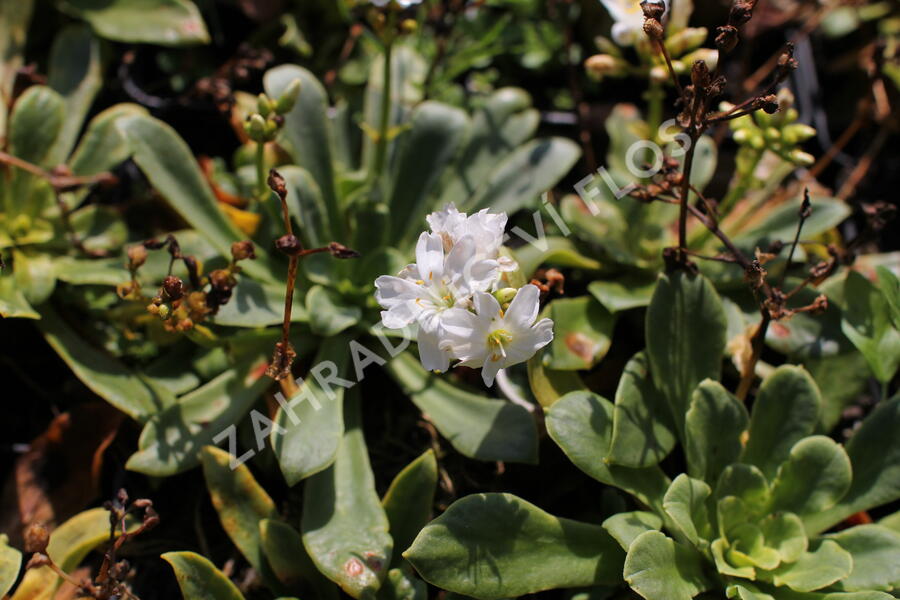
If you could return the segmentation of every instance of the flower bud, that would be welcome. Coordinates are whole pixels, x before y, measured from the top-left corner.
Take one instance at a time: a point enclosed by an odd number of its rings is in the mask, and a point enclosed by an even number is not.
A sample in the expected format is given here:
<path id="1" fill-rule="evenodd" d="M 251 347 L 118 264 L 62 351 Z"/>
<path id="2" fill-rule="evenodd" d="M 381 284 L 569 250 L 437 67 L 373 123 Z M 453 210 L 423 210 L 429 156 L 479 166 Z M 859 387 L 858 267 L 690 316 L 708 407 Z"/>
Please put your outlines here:
<path id="1" fill-rule="evenodd" d="M 600 78 L 605 75 L 614 76 L 619 76 L 624 75 L 626 66 L 622 60 L 607 54 L 597 54 L 589 57 L 585 60 L 584 65 L 589 75 Z"/>
<path id="2" fill-rule="evenodd" d="M 236 262 L 247 259 L 255 259 L 255 249 L 252 241 L 247 240 L 243 241 L 235 242 L 231 244 L 231 252 L 233 260 Z"/>
<path id="3" fill-rule="evenodd" d="M 737 144 L 745 144 L 749 143 L 751 136 L 754 135 L 754 131 L 750 129 L 746 128 L 742 128 L 734 131 L 733 138 Z"/>
<path id="4" fill-rule="evenodd" d="M 788 154 L 792 162 L 799 166 L 810 166 L 815 163 L 815 158 L 810 154 L 806 152 L 802 151 L 798 149 L 794 149 Z"/>
<path id="5" fill-rule="evenodd" d="M 708 31 L 705 27 L 693 28 L 689 27 L 677 32 L 669 37 L 665 42 L 665 46 L 672 56 L 680 56 L 697 48 L 704 43 L 708 35 Z"/>
<path id="6" fill-rule="evenodd" d="M 663 83 L 667 81 L 669 77 L 666 67 L 656 65 L 651 68 L 649 74 L 651 80 L 656 83 Z"/>
<path id="7" fill-rule="evenodd" d="M 763 131 L 763 135 L 766 140 L 770 142 L 777 142 L 781 140 L 781 131 L 774 127 L 768 127 Z"/>
<path id="8" fill-rule="evenodd" d="M 274 139 L 276 133 L 280 126 L 283 122 L 283 120 L 278 120 L 271 118 L 265 121 L 264 135 L 265 139 L 264 141 L 269 141 Z"/>
<path id="9" fill-rule="evenodd" d="M 276 114 L 283 115 L 291 111 L 296 103 L 300 90 L 301 84 L 299 79 L 294 79 L 287 87 L 275 103 L 274 110 Z"/>
<path id="10" fill-rule="evenodd" d="M 148 255 L 147 249 L 141 244 L 140 244 L 129 247 L 127 254 L 129 260 L 129 270 L 135 270 L 144 264 Z"/>
<path id="11" fill-rule="evenodd" d="M 266 141 L 266 121 L 260 114 L 253 114 L 244 124 L 244 129 L 250 139 L 259 143 Z"/>
<path id="12" fill-rule="evenodd" d="M 408 34 L 413 33 L 418 29 L 418 24 L 415 19 L 404 19 L 400 24 L 400 30 L 404 33 Z"/>
<path id="13" fill-rule="evenodd" d="M 156 313 L 160 318 L 164 320 L 168 319 L 171 311 L 170 307 L 166 304 L 161 304 L 156 307 L 157 308 Z M 150 306 L 156 306 L 155 304 Z"/>
<path id="14" fill-rule="evenodd" d="M 257 98 L 257 105 L 259 114 L 264 118 L 266 118 L 273 112 L 274 104 L 264 93 L 260 93 Z"/>
<path id="15" fill-rule="evenodd" d="M 786 143 L 795 144 L 805 141 L 815 136 L 817 132 L 815 128 L 805 124 L 796 123 L 785 126 L 782 131 L 783 137 Z"/>
<path id="16" fill-rule="evenodd" d="M 703 61 L 710 70 L 715 70 L 719 57 L 719 53 L 716 49 L 703 48 L 699 48 L 683 56 L 680 60 L 687 64 L 692 64 L 697 61 Z"/>
<path id="17" fill-rule="evenodd" d="M 517 289 L 509 287 L 510 288 L 503 288 L 494 292 L 493 294 L 496 299 L 501 306 L 503 306 L 511 302 L 515 296 L 518 291 Z"/>

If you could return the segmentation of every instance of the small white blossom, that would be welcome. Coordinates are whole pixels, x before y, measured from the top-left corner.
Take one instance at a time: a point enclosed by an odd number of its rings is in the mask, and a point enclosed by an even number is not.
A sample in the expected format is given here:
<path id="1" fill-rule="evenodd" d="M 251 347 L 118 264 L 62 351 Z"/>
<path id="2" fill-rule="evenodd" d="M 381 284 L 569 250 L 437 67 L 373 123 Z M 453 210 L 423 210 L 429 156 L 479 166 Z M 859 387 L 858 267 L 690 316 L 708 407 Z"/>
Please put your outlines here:
<path id="1" fill-rule="evenodd" d="M 461 365 L 482 368 L 482 377 L 485 384 L 491 386 L 499 370 L 528 360 L 541 348 L 553 340 L 552 321 L 546 318 L 535 323 L 539 307 L 539 288 L 530 284 L 520 288 L 506 311 L 502 311 L 499 302 L 490 294 L 479 292 L 474 295 L 474 313 L 466 310 L 454 309 L 447 312 L 443 320 L 445 335 L 441 347 L 460 360 Z"/>
<path id="2" fill-rule="evenodd" d="M 600 0 L 614 21 L 611 32 L 613 38 L 620 46 L 632 46 L 643 34 L 644 15 L 640 5 L 640 0 Z"/>
<path id="3" fill-rule="evenodd" d="M 430 214 L 426 218 L 432 232 L 440 235 L 444 243 L 444 247 L 447 251 L 460 239 L 465 236 L 470 236 L 474 239 L 478 253 L 485 258 L 498 260 L 501 272 L 508 272 L 515 271 L 518 267 L 517 263 L 508 257 L 500 256 L 499 251 L 504 241 L 507 218 L 506 213 L 489 213 L 487 208 L 472 215 L 467 215 L 458 211 L 454 204 L 450 203 L 441 210 Z"/>

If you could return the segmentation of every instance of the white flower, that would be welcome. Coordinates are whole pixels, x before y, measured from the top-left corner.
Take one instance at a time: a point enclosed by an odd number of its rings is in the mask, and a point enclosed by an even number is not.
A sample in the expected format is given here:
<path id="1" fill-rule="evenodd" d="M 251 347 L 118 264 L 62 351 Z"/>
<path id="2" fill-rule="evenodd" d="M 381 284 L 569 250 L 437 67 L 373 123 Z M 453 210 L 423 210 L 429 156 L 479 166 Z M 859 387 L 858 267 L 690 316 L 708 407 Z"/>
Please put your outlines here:
<path id="1" fill-rule="evenodd" d="M 466 308 L 471 305 L 472 294 L 491 288 L 497 278 L 498 262 L 478 257 L 474 240 L 469 236 L 461 237 L 445 255 L 442 237 L 437 234 L 421 233 L 416 248 L 416 263 L 409 265 L 397 276 L 382 276 L 375 280 L 376 299 L 386 310 L 381 313 L 383 325 L 391 329 L 403 328 L 415 322 L 419 325 L 418 341 L 420 356 L 424 367 L 429 370 L 444 371 L 449 367 L 450 354 L 440 348 L 439 342 L 443 334 L 441 323 L 444 315 L 450 308 Z"/>
<path id="2" fill-rule="evenodd" d="M 458 211 L 454 204 L 449 203 L 442 210 L 431 213 L 426 218 L 432 232 L 440 235 L 444 243 L 444 248 L 448 251 L 460 239 L 466 236 L 471 236 L 475 242 L 478 253 L 484 258 L 498 260 L 501 272 L 515 271 L 518 265 L 511 258 L 499 256 L 499 251 L 504 241 L 504 232 L 507 222 L 507 215 L 503 213 L 489 213 L 487 208 L 472 215 L 467 215 Z"/>
<path id="3" fill-rule="evenodd" d="M 445 335 L 440 347 L 460 360 L 463 366 L 482 367 L 482 377 L 486 385 L 491 386 L 499 370 L 527 360 L 553 339 L 552 321 L 546 318 L 535 323 L 539 307 L 539 288 L 530 284 L 519 289 L 505 313 L 496 299 L 490 294 L 479 292 L 474 295 L 474 313 L 460 309 L 450 309 L 443 315 L 442 324 Z"/>
<path id="4" fill-rule="evenodd" d="M 394 1 L 403 8 L 408 8 L 414 5 L 420 4 L 424 0 L 393 0 Z M 372 4 L 381 8 L 387 6 L 392 0 L 371 0 Z"/>
<path id="5" fill-rule="evenodd" d="M 644 21 L 643 12 L 640 5 L 640 0 L 600 0 L 614 21 L 611 32 L 613 38 L 620 46 L 632 46 L 643 34 L 643 25 Z"/>

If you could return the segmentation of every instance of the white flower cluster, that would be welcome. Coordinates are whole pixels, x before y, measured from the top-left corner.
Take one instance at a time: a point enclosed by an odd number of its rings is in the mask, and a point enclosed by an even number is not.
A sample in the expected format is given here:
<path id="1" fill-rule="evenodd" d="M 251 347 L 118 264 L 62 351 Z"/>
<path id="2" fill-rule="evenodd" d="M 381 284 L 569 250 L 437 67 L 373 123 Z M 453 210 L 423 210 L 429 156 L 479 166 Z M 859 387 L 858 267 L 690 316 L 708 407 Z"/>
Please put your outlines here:
<path id="1" fill-rule="evenodd" d="M 376 299 L 385 310 L 381 313 L 383 326 L 397 330 L 414 323 L 418 325 L 418 344 L 421 362 L 426 369 L 439 372 L 447 370 L 452 359 L 463 365 L 482 369 L 482 378 L 489 387 L 499 370 L 527 360 L 553 339 L 552 321 L 545 318 L 535 324 L 539 307 L 539 288 L 529 284 L 517 290 L 499 289 L 502 273 L 517 269 L 516 262 L 500 255 L 507 218 L 506 213 L 492 214 L 485 209 L 468 217 L 451 204 L 427 217 L 430 231 L 421 233 L 416 246 L 416 263 L 408 265 L 396 276 L 382 276 L 375 279 Z M 512 299 L 504 312 L 498 297 L 504 300 Z"/>

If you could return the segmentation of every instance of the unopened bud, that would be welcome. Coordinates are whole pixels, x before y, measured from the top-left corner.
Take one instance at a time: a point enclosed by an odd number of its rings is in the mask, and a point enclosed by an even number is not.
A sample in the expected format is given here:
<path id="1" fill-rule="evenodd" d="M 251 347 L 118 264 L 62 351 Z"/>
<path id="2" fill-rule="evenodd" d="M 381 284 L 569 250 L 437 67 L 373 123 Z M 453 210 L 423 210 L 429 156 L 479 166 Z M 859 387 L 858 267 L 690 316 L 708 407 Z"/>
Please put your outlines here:
<path id="1" fill-rule="evenodd" d="M 512 301 L 515 296 L 518 290 L 514 288 L 504 288 L 494 292 L 493 294 L 495 298 L 501 306 L 505 305 Z"/>
<path id="2" fill-rule="evenodd" d="M 299 79 L 294 79 L 287 87 L 277 100 L 274 107 L 275 114 L 283 115 L 291 111 L 295 105 L 300 92 L 301 83 Z"/>
<path id="3" fill-rule="evenodd" d="M 407 34 L 415 32 L 418 28 L 418 23 L 413 19 L 404 19 L 400 24 L 400 29 L 402 32 Z"/>
<path id="4" fill-rule="evenodd" d="M 810 166 L 815 163 L 815 158 L 810 154 L 806 152 L 802 151 L 798 149 L 793 149 L 789 154 L 791 161 L 800 166 Z"/>
<path id="5" fill-rule="evenodd" d="M 595 77 L 600 78 L 606 75 L 616 76 L 624 74 L 623 64 L 622 60 L 608 54 L 596 54 L 587 58 L 584 63 L 586 69 L 589 74 Z"/>
<path id="6" fill-rule="evenodd" d="M 785 142 L 795 144 L 808 140 L 816 135 L 816 129 L 808 125 L 797 123 L 785 126 L 782 131 Z"/>
<path id="7" fill-rule="evenodd" d="M 250 139 L 259 143 L 266 141 L 266 120 L 259 114 L 253 114 L 244 124 L 245 131 Z"/>
<path id="8" fill-rule="evenodd" d="M 157 308 L 156 313 L 160 318 L 164 320 L 168 319 L 170 313 L 170 309 L 169 305 L 165 304 L 160 304 Z M 155 306 L 154 304 L 150 306 Z"/>
<path id="9" fill-rule="evenodd" d="M 147 249 L 141 244 L 129 247 L 127 254 L 129 261 L 129 270 L 135 270 L 144 264 L 148 255 Z"/>
<path id="10" fill-rule="evenodd" d="M 671 55 L 678 57 L 697 48 L 704 43 L 708 35 L 708 31 L 705 27 L 695 28 L 690 27 L 681 30 L 670 36 L 665 42 L 665 46 Z"/>
<path id="11" fill-rule="evenodd" d="M 257 106 L 259 114 L 264 118 L 266 118 L 273 112 L 274 104 L 264 93 L 260 93 L 257 98 Z"/>
<path id="12" fill-rule="evenodd" d="M 718 63 L 719 55 L 719 51 L 711 48 L 699 48 L 683 56 L 680 60 L 687 64 L 692 64 L 697 61 L 703 61 L 710 70 L 714 70 Z"/>

